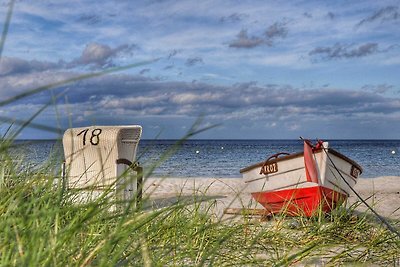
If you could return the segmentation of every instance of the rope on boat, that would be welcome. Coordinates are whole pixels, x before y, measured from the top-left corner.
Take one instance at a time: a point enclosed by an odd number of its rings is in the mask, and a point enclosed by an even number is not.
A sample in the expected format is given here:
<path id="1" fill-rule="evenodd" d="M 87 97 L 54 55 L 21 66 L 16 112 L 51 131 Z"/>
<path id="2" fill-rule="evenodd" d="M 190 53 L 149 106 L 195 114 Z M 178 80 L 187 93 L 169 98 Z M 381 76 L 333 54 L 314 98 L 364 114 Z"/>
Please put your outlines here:
<path id="1" fill-rule="evenodd" d="M 343 176 L 333 161 L 330 157 L 324 146 L 322 146 L 322 148 L 326 154 L 330 162 L 336 170 L 342 179 L 352 191 L 361 201 L 369 210 L 373 212 L 376 217 L 384 224 L 385 224 L 388 229 L 393 233 L 396 234 L 400 239 L 400 233 L 385 219 L 380 215 L 367 203 L 347 181 Z"/>

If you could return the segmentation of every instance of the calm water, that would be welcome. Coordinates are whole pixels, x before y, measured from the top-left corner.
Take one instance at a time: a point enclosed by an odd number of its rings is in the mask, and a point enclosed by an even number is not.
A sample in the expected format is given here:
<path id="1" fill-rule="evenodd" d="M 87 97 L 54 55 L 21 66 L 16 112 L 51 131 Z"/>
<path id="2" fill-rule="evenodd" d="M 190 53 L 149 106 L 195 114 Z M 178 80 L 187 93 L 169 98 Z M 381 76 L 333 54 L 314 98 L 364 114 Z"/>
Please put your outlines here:
<path id="1" fill-rule="evenodd" d="M 302 151 L 303 145 L 300 140 L 188 140 L 173 155 L 155 169 L 153 176 L 162 176 L 166 175 L 180 177 L 240 177 L 239 169 L 254 163 L 264 160 L 271 155 L 280 152 L 287 152 L 291 153 Z M 365 169 L 361 177 L 392 176 L 400 176 L 400 140 L 329 140 L 331 147 L 359 163 Z M 14 150 L 14 154 L 24 154 L 32 164 L 40 164 L 46 161 L 51 154 L 62 157 L 62 148 L 59 142 L 53 141 L 16 141 L 20 146 Z M 139 162 L 146 167 L 159 161 L 160 157 L 174 145 L 177 141 L 165 140 L 141 140 L 138 153 Z"/>

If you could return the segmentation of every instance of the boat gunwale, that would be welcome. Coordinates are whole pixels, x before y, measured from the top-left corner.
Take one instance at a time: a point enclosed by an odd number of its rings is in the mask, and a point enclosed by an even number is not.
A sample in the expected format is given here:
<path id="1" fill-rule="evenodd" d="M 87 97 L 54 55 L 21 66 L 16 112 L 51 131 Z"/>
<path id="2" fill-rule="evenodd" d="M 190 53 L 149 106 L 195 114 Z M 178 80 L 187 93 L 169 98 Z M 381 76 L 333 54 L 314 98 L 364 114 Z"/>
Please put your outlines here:
<path id="1" fill-rule="evenodd" d="M 327 152 L 332 154 L 346 161 L 354 166 L 360 170 L 360 176 L 363 171 L 362 167 L 357 163 L 353 160 L 344 155 L 337 151 L 331 148 L 326 149 L 328 150 Z M 289 155 L 273 159 L 269 161 L 271 163 L 283 161 L 292 159 L 304 156 L 304 152 L 298 152 Z M 261 162 L 256 163 L 247 167 L 240 169 L 240 173 L 243 173 L 258 167 L 262 167 L 265 163 L 265 161 L 261 161 Z M 318 153 L 323 151 L 322 147 L 321 149 L 317 149 L 314 153 Z"/>

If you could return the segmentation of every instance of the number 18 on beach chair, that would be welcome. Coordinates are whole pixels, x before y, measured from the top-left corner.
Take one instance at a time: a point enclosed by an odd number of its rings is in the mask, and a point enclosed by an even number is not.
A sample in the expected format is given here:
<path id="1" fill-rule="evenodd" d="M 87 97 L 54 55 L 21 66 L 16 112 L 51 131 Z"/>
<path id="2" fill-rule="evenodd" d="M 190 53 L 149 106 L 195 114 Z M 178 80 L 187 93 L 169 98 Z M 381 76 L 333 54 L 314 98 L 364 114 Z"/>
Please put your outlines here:
<path id="1" fill-rule="evenodd" d="M 71 128 L 65 131 L 63 138 L 63 144 L 65 160 L 63 166 L 62 175 L 68 190 L 77 190 L 77 202 L 83 202 L 94 200 L 108 190 L 111 197 L 115 197 L 116 202 L 127 203 L 134 200 L 136 205 L 141 199 L 142 194 L 143 170 L 135 160 L 138 145 L 142 131 L 142 127 L 137 125 L 130 126 L 93 126 L 78 128 Z"/>

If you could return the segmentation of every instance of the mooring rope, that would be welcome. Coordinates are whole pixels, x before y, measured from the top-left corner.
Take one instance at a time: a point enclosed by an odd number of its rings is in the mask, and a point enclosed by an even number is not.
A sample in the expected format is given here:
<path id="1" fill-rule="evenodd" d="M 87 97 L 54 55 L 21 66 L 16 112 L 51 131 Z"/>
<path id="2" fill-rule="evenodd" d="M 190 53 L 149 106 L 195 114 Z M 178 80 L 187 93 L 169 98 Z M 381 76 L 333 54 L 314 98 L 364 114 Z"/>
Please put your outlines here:
<path id="1" fill-rule="evenodd" d="M 331 163 L 338 173 L 343 180 L 352 191 L 361 201 L 369 210 L 373 212 L 376 217 L 384 224 L 385 224 L 388 229 L 393 233 L 396 234 L 400 239 L 400 233 L 385 219 L 380 215 L 363 199 L 357 192 L 347 181 L 343 176 L 340 171 L 336 166 L 326 150 L 327 150 L 323 145 L 322 148 L 326 154 Z"/>

